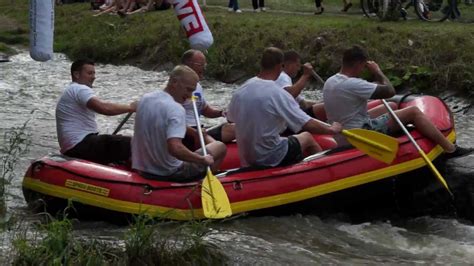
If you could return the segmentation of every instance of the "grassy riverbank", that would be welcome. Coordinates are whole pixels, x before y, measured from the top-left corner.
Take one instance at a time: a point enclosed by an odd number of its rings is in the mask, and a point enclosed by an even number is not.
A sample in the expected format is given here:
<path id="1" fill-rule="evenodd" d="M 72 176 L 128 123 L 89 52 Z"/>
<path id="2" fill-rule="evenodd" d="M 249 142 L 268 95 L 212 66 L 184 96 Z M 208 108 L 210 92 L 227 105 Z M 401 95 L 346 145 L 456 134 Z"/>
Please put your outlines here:
<path id="1" fill-rule="evenodd" d="M 259 13 L 247 12 L 240 14 L 228 13 L 225 8 L 209 6 L 205 9 L 206 18 L 216 41 L 209 51 L 207 76 L 229 82 L 255 74 L 258 69 L 259 57 L 263 48 L 269 46 L 299 50 L 306 61 L 312 62 L 324 79 L 338 71 L 341 51 L 352 44 L 359 44 L 367 47 L 371 56 L 378 62 L 396 85 L 415 86 L 420 90 L 441 91 L 448 89 L 469 93 L 474 77 L 474 49 L 474 28 L 469 25 L 454 22 L 434 23 L 426 23 L 416 20 L 392 22 L 383 22 L 364 18 L 355 6 L 349 15 L 339 16 L 336 9 L 342 4 L 338 1 L 326 1 L 326 5 L 335 11 L 321 16 L 315 16 L 308 12 L 293 14 L 274 12 Z M 137 15 L 124 18 L 108 15 L 93 17 L 88 4 L 73 4 L 56 7 L 55 42 L 55 51 L 64 53 L 71 58 L 88 57 L 103 63 L 122 64 L 132 64 L 148 69 L 162 69 L 177 63 L 182 52 L 189 48 L 188 43 L 173 12 L 169 10 Z M 27 45 L 28 4 L 26 0 L 16 1 L 0 0 L 0 20 L 5 22 L 0 28 L 0 50 L 4 44 L 18 44 Z M 273 0 L 281 4 L 272 6 L 272 0 L 267 3 L 273 10 L 290 6 L 282 4 L 281 0 Z M 307 2 L 302 10 L 295 8 L 289 11 L 304 11 L 310 7 Z M 218 4 L 219 0 L 207 4 Z M 298 0 L 290 3 L 296 6 Z"/>

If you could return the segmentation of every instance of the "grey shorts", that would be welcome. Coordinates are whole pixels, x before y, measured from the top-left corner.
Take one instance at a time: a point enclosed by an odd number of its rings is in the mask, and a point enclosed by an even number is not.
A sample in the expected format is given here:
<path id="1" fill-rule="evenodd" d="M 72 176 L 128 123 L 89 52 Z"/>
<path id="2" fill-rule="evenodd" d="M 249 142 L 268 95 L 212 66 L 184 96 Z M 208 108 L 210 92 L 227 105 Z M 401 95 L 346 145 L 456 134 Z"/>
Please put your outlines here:
<path id="1" fill-rule="evenodd" d="M 172 174 L 168 176 L 162 176 L 140 171 L 138 172 L 145 178 L 155 180 L 173 182 L 190 182 L 197 181 L 202 179 L 206 176 L 207 168 L 206 166 L 195 163 L 187 162 L 183 162 L 179 168 Z M 195 151 L 202 155 L 202 150 Z"/>
<path id="2" fill-rule="evenodd" d="M 186 162 L 182 162 L 184 163 L 179 167 L 177 171 L 171 175 L 173 177 L 177 179 L 182 179 L 187 180 L 189 179 L 194 180 L 198 180 L 204 178 L 206 174 L 207 167 L 203 165 L 195 163 Z"/>
<path id="3" fill-rule="evenodd" d="M 364 124 L 362 128 L 376 131 L 385 134 L 390 135 L 390 130 L 388 126 L 388 122 L 390 118 L 390 114 L 386 113 L 376 118 L 372 119 L 369 120 L 369 123 Z"/>

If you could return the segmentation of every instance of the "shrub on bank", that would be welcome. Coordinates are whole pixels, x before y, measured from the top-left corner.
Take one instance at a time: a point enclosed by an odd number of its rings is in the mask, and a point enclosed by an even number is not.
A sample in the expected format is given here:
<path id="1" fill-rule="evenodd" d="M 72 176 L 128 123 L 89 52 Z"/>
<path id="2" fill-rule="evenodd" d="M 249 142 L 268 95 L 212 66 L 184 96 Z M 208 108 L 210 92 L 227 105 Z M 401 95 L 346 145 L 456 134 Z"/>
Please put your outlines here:
<path id="1" fill-rule="evenodd" d="M 217 246 L 204 241 L 204 237 L 208 235 L 210 231 L 205 222 L 192 221 L 184 223 L 167 222 L 157 222 L 146 216 L 138 215 L 127 231 L 124 238 L 113 241 L 96 239 L 78 236 L 74 234 L 73 221 L 66 217 L 55 219 L 48 216 L 48 221 L 38 226 L 38 230 L 34 232 L 19 230 L 13 242 L 13 264 L 18 265 L 221 265 L 225 264 L 226 258 Z"/>

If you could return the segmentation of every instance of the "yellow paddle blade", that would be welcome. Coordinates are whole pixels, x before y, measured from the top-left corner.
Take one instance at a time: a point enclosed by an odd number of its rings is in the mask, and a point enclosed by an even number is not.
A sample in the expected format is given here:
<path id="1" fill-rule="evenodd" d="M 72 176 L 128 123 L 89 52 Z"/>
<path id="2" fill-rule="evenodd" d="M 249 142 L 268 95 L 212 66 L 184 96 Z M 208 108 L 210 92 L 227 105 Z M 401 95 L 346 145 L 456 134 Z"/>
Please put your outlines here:
<path id="1" fill-rule="evenodd" d="M 203 212 L 205 217 L 213 219 L 219 219 L 227 217 L 232 215 L 231 206 L 225 190 L 220 182 L 212 173 L 208 168 L 207 174 L 205 178 L 202 183 L 201 195 Z"/>
<path id="2" fill-rule="evenodd" d="M 343 130 L 342 133 L 352 145 L 361 151 L 365 153 L 371 157 L 389 164 L 394 160 L 398 151 L 399 144 L 397 140 L 392 137 L 375 131 L 363 129 L 351 129 L 349 130 Z"/>
<path id="3" fill-rule="evenodd" d="M 432 172 L 440 182 L 446 189 L 451 196 L 452 198 L 453 196 L 453 194 L 449 188 L 447 183 L 445 180 L 431 161 L 423 150 L 419 149 L 419 152 L 422 157 L 429 167 Z"/>

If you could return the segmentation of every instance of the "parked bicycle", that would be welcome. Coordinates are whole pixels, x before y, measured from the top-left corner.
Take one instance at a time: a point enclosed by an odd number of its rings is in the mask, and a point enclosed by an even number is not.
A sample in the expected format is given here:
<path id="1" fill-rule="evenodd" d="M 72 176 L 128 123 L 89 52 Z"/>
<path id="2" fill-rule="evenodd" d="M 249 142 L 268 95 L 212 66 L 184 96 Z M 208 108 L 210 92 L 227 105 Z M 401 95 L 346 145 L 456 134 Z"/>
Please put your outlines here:
<path id="1" fill-rule="evenodd" d="M 361 0 L 361 7 L 365 15 L 370 18 L 378 18 L 385 19 L 389 16 L 400 17 L 404 19 L 407 19 L 409 12 L 412 6 L 419 19 L 426 21 L 443 21 L 450 17 L 451 13 L 451 0 Z"/>

